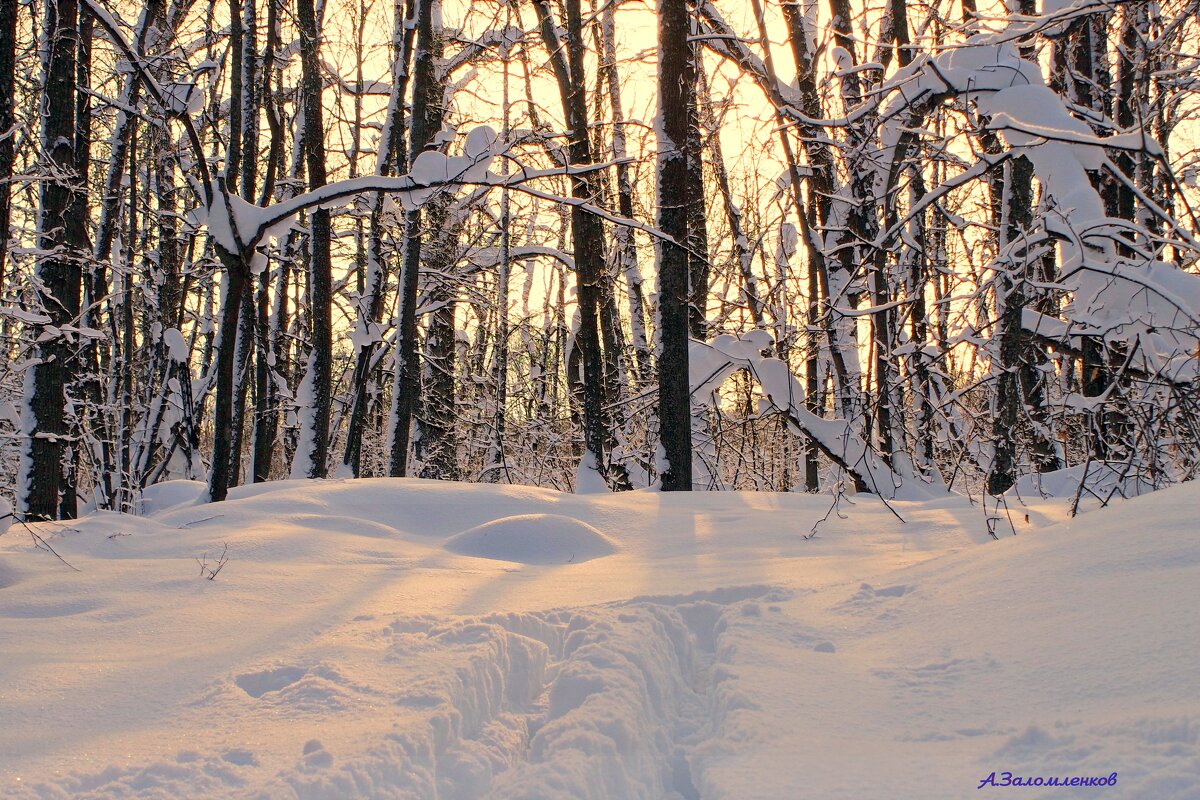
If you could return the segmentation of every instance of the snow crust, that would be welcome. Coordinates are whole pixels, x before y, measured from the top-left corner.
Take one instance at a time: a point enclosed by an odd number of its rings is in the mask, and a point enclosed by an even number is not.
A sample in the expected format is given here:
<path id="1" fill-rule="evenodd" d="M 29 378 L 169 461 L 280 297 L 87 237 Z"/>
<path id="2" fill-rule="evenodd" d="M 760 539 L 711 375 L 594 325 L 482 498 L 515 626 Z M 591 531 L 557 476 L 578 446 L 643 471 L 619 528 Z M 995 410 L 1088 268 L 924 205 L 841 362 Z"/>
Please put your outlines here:
<path id="1" fill-rule="evenodd" d="M 1033 776 L 1120 776 L 1112 797 L 1187 800 L 1200 796 L 1200 626 L 1193 609 L 1200 564 L 1194 517 L 1200 489 L 1186 484 L 1065 521 L 1067 502 L 1035 496 L 1008 500 L 1016 534 L 990 541 L 984 512 L 956 497 L 892 502 L 903 523 L 875 498 L 859 496 L 806 537 L 829 510 L 829 498 L 797 494 L 641 492 L 580 496 L 530 488 L 382 479 L 346 481 L 286 481 L 240 487 L 220 506 L 191 504 L 201 486 L 177 481 L 144 494 L 142 516 L 96 513 L 68 527 L 43 523 L 38 530 L 80 572 L 72 572 L 15 530 L 0 539 L 0 796 L 7 798 L 652 798 L 656 800 L 1002 796 L 975 788 L 993 770 Z M 538 548 L 559 534 L 612 541 L 609 555 L 564 567 L 466 556 L 450 549 L 470 532 L 532 531 Z M 1095 797 L 1098 790 L 1040 790 L 1038 797 Z M 227 560 L 214 581 L 200 578 L 198 561 L 212 566 Z"/>

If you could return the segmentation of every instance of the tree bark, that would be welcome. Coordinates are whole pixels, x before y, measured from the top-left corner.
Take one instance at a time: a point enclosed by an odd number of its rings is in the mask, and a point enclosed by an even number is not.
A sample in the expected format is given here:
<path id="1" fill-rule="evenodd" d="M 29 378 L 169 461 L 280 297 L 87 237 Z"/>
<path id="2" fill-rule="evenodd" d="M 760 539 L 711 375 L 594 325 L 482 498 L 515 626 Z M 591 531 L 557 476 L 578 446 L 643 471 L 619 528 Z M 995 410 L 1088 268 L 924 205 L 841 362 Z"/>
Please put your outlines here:
<path id="1" fill-rule="evenodd" d="M 318 207 L 310 211 L 310 310 L 312 347 L 309 364 L 312 389 L 308 451 L 297 453 L 296 458 L 305 460 L 299 465 L 308 478 L 323 478 L 327 475 L 332 391 L 332 306 L 331 219 L 329 209 Z M 322 103 L 323 86 L 320 57 L 320 35 L 313 0 L 297 0 L 297 20 L 301 44 L 301 55 L 305 161 L 310 189 L 318 189 L 326 184 L 326 173 Z"/>
<path id="2" fill-rule="evenodd" d="M 390 429 L 390 449 L 389 474 L 394 477 L 406 476 L 413 418 L 418 404 L 420 377 L 416 307 L 418 300 L 423 238 L 422 213 L 419 209 L 407 213 L 405 224 L 405 246 L 400 282 L 400 313 Z M 443 94 L 437 68 L 442 52 L 442 32 L 435 24 L 435 6 L 440 6 L 439 0 L 421 0 L 418 5 L 416 26 L 417 32 L 409 147 L 409 163 L 428 147 L 441 126 Z"/>
<path id="3" fill-rule="evenodd" d="M 217 243 L 215 249 L 224 267 L 224 288 L 220 313 L 221 317 L 216 348 L 216 385 L 214 395 L 212 462 L 209 477 L 209 498 L 213 503 L 225 500 L 231 485 L 233 402 L 235 387 L 236 342 L 241 310 L 240 298 L 245 294 L 250 280 L 250 270 L 244 256 L 238 253 L 232 253 Z"/>
<path id="4" fill-rule="evenodd" d="M 591 466 L 614 488 L 629 488 L 628 476 L 622 468 L 610 464 L 608 455 L 613 439 L 604 406 L 611 393 L 608 384 L 610 371 L 605 367 L 600 335 L 601 321 L 602 281 L 608 279 L 604 261 L 604 232 L 601 220 L 578 205 L 572 205 L 570 213 L 580 321 L 575 343 L 582 366 L 582 397 L 584 440 Z M 566 41 L 561 41 L 547 0 L 535 0 L 543 41 L 549 53 L 558 84 L 568 131 L 568 157 L 571 166 L 587 166 L 594 163 L 589 131 L 583 22 L 580 0 L 566 0 Z M 595 179 L 587 174 L 572 174 L 571 179 L 572 197 L 583 202 L 594 202 L 599 191 Z"/>
<path id="5" fill-rule="evenodd" d="M 691 407 L 689 377 L 689 332 L 694 296 L 688 289 L 693 263 L 686 246 L 691 240 L 689 223 L 695 199 L 690 196 L 696 185 L 693 172 L 699 164 L 689 159 L 688 146 L 694 119 L 695 62 L 689 42 L 690 22 L 686 0 L 658 0 L 659 56 L 658 228 L 674 241 L 658 241 L 659 304 L 658 310 L 661 345 L 658 362 L 659 394 L 659 436 L 667 463 L 660 479 L 663 491 L 691 491 L 692 483 Z"/>
<path id="6" fill-rule="evenodd" d="M 76 152 L 76 113 L 78 22 L 78 0 L 55 0 L 46 3 L 44 30 L 47 58 L 41 102 L 43 110 L 41 137 L 47 175 L 41 189 L 38 244 L 45 255 L 38 261 L 36 295 L 48 326 L 59 328 L 77 323 L 82 283 L 81 254 L 73 250 L 69 232 L 73 225 L 83 225 L 83 220 L 70 220 L 69 215 L 85 207 L 74 199 L 80 190 Z M 34 325 L 36 343 L 32 352 L 34 364 L 25 374 L 25 409 L 22 420 L 23 447 L 21 455 L 18 503 L 27 520 L 55 519 L 59 511 L 60 492 L 64 487 L 64 456 L 70 433 L 67 420 L 65 391 L 71 376 L 72 347 L 65 334 Z M 43 339 L 42 331 L 51 334 Z"/>
<path id="7" fill-rule="evenodd" d="M 15 111 L 16 29 L 18 4 L 16 0 L 0 0 L 0 296 L 4 293 L 7 271 L 8 242 L 11 220 L 11 179 L 14 171 L 16 129 Z"/>

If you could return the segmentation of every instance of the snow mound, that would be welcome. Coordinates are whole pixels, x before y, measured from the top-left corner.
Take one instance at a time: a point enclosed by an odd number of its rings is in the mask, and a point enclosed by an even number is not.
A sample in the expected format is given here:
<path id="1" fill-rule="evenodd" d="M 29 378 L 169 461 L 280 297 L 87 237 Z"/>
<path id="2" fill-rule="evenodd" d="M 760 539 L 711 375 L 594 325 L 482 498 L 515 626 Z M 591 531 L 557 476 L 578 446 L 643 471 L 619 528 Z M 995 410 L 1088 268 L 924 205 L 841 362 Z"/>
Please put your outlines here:
<path id="1" fill-rule="evenodd" d="M 579 563 L 610 555 L 618 550 L 615 543 L 597 529 L 577 519 L 555 514 L 528 514 L 501 518 L 464 531 L 448 540 L 445 549 L 463 555 L 528 564 L 556 564 Z"/>
<path id="2" fill-rule="evenodd" d="M 170 509 L 196 504 L 207 490 L 207 485 L 200 481 L 190 480 L 172 480 L 150 485 L 143 489 L 139 498 L 138 509 L 139 513 L 146 515 L 156 514 Z"/>
<path id="3" fill-rule="evenodd" d="M 0 590 L 8 588 L 17 584 L 21 579 L 22 573 L 6 560 L 0 560 Z"/>
<path id="4" fill-rule="evenodd" d="M 1115 497 L 1130 498 L 1151 492 L 1156 488 L 1142 473 L 1137 466 L 1116 462 L 1094 461 L 1087 466 L 1087 481 L 1081 490 L 1080 485 L 1084 477 L 1084 465 L 1078 465 L 1056 471 L 1022 476 L 1008 494 L 1023 497 L 1037 497 L 1072 498 L 1078 493 L 1083 500 L 1095 499 L 1107 502 Z"/>

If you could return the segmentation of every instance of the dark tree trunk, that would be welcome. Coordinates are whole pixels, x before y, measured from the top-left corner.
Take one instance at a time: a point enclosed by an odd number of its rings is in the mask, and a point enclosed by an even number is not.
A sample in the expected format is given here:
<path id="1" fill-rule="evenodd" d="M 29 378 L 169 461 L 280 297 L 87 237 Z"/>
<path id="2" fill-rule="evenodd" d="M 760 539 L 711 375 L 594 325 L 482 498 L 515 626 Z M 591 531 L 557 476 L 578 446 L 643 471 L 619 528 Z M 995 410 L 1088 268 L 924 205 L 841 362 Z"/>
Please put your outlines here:
<path id="1" fill-rule="evenodd" d="M 687 63 L 683 79 L 689 83 L 684 88 L 687 131 L 684 151 L 687 162 L 685 190 L 687 221 L 687 239 L 689 267 L 689 330 L 691 337 L 702 341 L 707 340 L 707 308 L 711 267 L 709 260 L 709 247 L 707 227 L 703 160 L 704 136 L 697 94 L 700 44 L 687 40 Z M 689 1 L 686 8 L 689 37 L 696 32 Z"/>
<path id="2" fill-rule="evenodd" d="M 249 266 L 243 255 L 231 253 L 218 243 L 215 248 L 225 270 L 224 279 L 226 287 L 220 312 L 221 316 L 216 351 L 216 385 L 214 395 L 212 463 L 209 478 L 209 494 L 211 502 L 225 501 L 231 484 L 233 403 L 235 387 L 236 342 L 241 310 L 241 298 L 246 293 L 250 278 Z"/>
<path id="3" fill-rule="evenodd" d="M 257 325 L 256 302 L 252 281 L 248 281 L 240 301 L 241 308 L 238 327 L 235 366 L 235 391 L 232 414 L 230 481 L 230 488 L 240 485 L 243 447 L 246 428 L 246 412 L 250 381 L 252 376 L 252 358 L 254 351 Z"/>
<path id="4" fill-rule="evenodd" d="M 183 258 L 177 212 L 178 202 L 174 171 L 176 162 L 169 129 L 155 129 L 150 136 L 155 153 L 155 194 L 157 199 L 158 253 L 158 267 L 161 278 L 158 309 L 159 318 L 164 329 L 181 329 L 184 311 L 185 291 L 182 272 Z M 177 361 L 163 342 L 159 342 L 155 350 L 166 379 L 176 378 L 180 389 L 174 394 L 179 404 L 179 419 L 170 433 L 172 437 L 167 459 L 174 448 L 179 449 L 187 465 L 186 476 L 192 479 L 198 458 L 198 426 L 192 405 L 190 367 L 187 361 Z M 157 437 L 152 436 L 146 444 L 147 452 L 144 464 L 150 466 Z M 145 472 L 138 478 L 144 483 L 150 475 Z"/>
<path id="5" fill-rule="evenodd" d="M 258 72 L 259 60 L 257 45 L 257 21 L 255 0 L 244 0 L 241 25 L 241 88 L 242 102 L 240 148 L 242 157 L 241 170 L 241 196 L 250 203 L 255 201 L 259 164 L 259 112 L 260 88 Z"/>
<path id="6" fill-rule="evenodd" d="M 72 250 L 71 226 L 85 224 L 69 217 L 85 208 L 74 196 L 83 189 L 78 182 L 76 111 L 78 23 L 78 0 L 56 0 L 46 4 L 44 36 L 48 52 L 42 98 L 42 145 L 47 161 L 48 179 L 42 183 L 39 224 L 39 246 L 45 254 L 38 262 L 36 292 L 49 326 L 60 327 L 75 324 L 79 312 L 82 281 L 81 254 Z M 34 366 L 27 371 L 25 391 L 28 410 L 17 498 L 27 520 L 54 519 L 59 512 L 60 492 L 64 487 L 64 454 L 69 435 L 65 391 L 71 376 L 72 347 L 64 335 L 52 332 L 44 341 L 38 341 L 33 350 Z M 34 333 L 39 340 L 41 331 L 35 328 Z"/>
<path id="7" fill-rule="evenodd" d="M 1073 23 L 1065 36 L 1055 42 L 1052 85 L 1070 101 L 1102 114 L 1108 111 L 1105 95 L 1112 85 L 1104 44 L 1107 40 L 1106 31 L 1110 18 L 1108 14 L 1088 15 Z M 1114 361 L 1103 338 L 1088 336 L 1083 338 L 1080 365 L 1083 396 L 1099 397 L 1105 394 L 1114 379 L 1110 361 Z M 1102 459 L 1111 457 L 1110 446 L 1114 431 L 1125 424 L 1122 413 L 1112 407 L 1114 398 L 1110 397 L 1104 407 L 1092 410 L 1090 417 L 1089 447 L 1093 455 Z M 1117 186 L 1110 179 L 1099 186 L 1108 214 L 1119 214 L 1122 204 Z"/>
<path id="8" fill-rule="evenodd" d="M 993 433 L 995 444 L 993 463 L 988 476 L 988 492 L 1001 495 L 1016 482 L 1018 462 L 1017 442 L 1021 408 L 1024 400 L 1020 385 L 1021 369 L 1024 353 L 1022 325 L 1022 313 L 1027 303 L 1027 276 L 1020 265 L 1027 264 L 1028 258 L 1016 252 L 1010 253 L 1012 265 L 997 276 L 998 320 L 998 347 L 999 369 L 995 415 L 993 419 Z M 1000 200 L 1000 251 L 1010 248 L 1032 225 L 1032 166 L 1027 159 L 1021 158 L 1005 165 L 1000 181 L 993 180 L 992 191 Z"/>
<path id="9" fill-rule="evenodd" d="M 18 4 L 16 0 L 0 0 L 0 296 L 4 291 L 7 271 L 8 239 L 11 221 L 11 178 L 13 173 L 15 156 L 15 81 L 16 29 Z"/>
<path id="10" fill-rule="evenodd" d="M 255 395 L 256 401 L 252 474 L 252 481 L 256 484 L 270 479 L 278 427 L 278 394 L 272 374 L 278 363 L 279 355 L 272 346 L 270 335 L 270 270 L 264 270 L 261 275 L 255 303 L 256 350 L 255 355 Z M 275 289 L 279 292 L 286 292 L 285 270 L 280 269 L 281 280 Z"/>
<path id="11" fill-rule="evenodd" d="M 253 201 L 257 170 L 257 109 L 255 19 L 252 0 L 229 0 L 230 66 L 229 132 L 225 163 L 225 183 L 230 192 L 240 191 L 243 198 Z M 239 310 L 236 340 L 229 458 L 228 485 L 233 488 L 240 483 L 243 443 L 246 426 L 246 410 L 256 325 L 252 284 L 248 276 L 237 298 L 227 297 L 225 301 L 237 303 Z"/>
<path id="12" fill-rule="evenodd" d="M 412 424 L 420 389 L 420 370 L 418 348 L 418 329 L 416 311 L 422 255 L 422 212 L 415 209 L 406 215 L 404 260 L 400 280 L 400 313 L 397 347 L 397 360 L 391 425 L 389 474 L 394 477 L 406 476 Z M 410 133 L 409 162 L 429 146 L 441 125 L 442 115 L 442 87 L 438 75 L 437 65 L 441 52 L 441 32 L 434 24 L 434 0 L 425 0 L 419 4 L 416 26 L 417 37 Z"/>
<path id="13" fill-rule="evenodd" d="M 251 479 L 256 483 L 270 479 L 278 434 L 279 408 L 279 394 L 274 375 L 281 373 L 283 359 L 277 342 L 272 339 L 270 286 L 272 271 L 265 268 L 261 275 L 256 299 L 254 448 Z M 273 91 L 276 70 L 275 55 L 279 40 L 279 11 L 282 0 L 267 0 L 266 38 L 261 67 L 261 101 L 265 111 L 270 134 L 261 203 L 265 205 L 273 193 L 283 157 L 284 140 L 282 104 Z M 279 279 L 276 286 L 276 303 L 286 316 L 289 267 L 281 260 L 278 270 Z"/>
<path id="14" fill-rule="evenodd" d="M 1022 438 L 1028 438 L 1035 465 L 1041 472 L 1059 467 L 1052 442 L 1047 439 L 1043 390 L 1036 366 L 1046 361 L 1046 355 L 1033 345 L 1022 324 L 1023 312 L 1034 300 L 1037 263 L 1026 248 L 1014 246 L 1033 228 L 1033 165 L 1027 158 L 1021 157 L 991 169 L 989 177 L 993 218 L 999 233 L 998 252 L 1011 266 L 997 277 L 997 357 L 999 361 L 995 415 L 993 421 L 994 456 L 987 482 L 990 494 L 1002 494 L 1016 483 L 1019 470 L 1019 444 Z M 990 152 L 999 153 L 1002 147 L 994 133 L 984 138 L 985 148 Z M 1021 0 L 1021 13 L 1033 14 L 1036 10 L 1031 0 Z M 1023 58 L 1035 58 L 1034 52 L 1027 46 L 1021 49 Z"/>
<path id="15" fill-rule="evenodd" d="M 601 220 L 578 205 L 573 205 L 570 212 L 580 321 L 575 343 L 582 366 L 582 396 L 584 443 L 592 466 L 615 488 L 629 488 L 628 477 L 624 470 L 609 464 L 608 455 L 612 442 L 612 433 L 608 426 L 604 403 L 611 395 L 601 342 L 601 321 L 602 281 L 608 280 L 604 259 L 604 232 Z M 558 83 L 568 130 L 568 157 L 571 166 L 586 166 L 594 163 L 589 133 L 583 20 L 580 0 L 566 0 L 566 42 L 561 41 L 547 0 L 534 0 L 542 36 Z M 589 203 L 596 201 L 599 187 L 588 173 L 571 176 L 572 198 Z"/>
<path id="16" fill-rule="evenodd" d="M 700 165 L 689 158 L 689 140 L 692 135 L 695 103 L 695 63 L 689 42 L 690 22 L 686 0 L 659 0 L 659 97 L 660 131 L 658 162 L 658 228 L 674 240 L 658 242 L 660 352 L 658 361 L 660 438 L 666 458 L 666 468 L 661 477 L 662 490 L 692 490 L 691 410 L 689 376 L 689 322 L 692 316 L 693 296 L 688 287 L 693 260 L 685 246 L 691 242 L 689 220 L 695 202 L 690 193 L 697 187 L 693 171 Z"/>
<path id="17" fill-rule="evenodd" d="M 822 294 L 828 306 L 828 275 L 823 254 L 815 242 L 816 231 L 827 217 L 830 205 L 829 198 L 833 187 L 832 158 L 828 145 L 810 127 L 801 131 L 801 140 L 809 162 L 815 169 L 810 184 L 810 202 L 799 212 L 807 217 L 806 251 L 808 256 L 807 280 L 805 386 L 806 390 L 805 407 L 817 416 L 825 412 L 822 391 L 823 378 L 820 374 L 820 334 L 822 322 Z M 805 31 L 805 11 L 793 0 L 788 0 L 782 7 L 797 73 L 797 84 L 801 94 L 804 113 L 816 120 L 824 116 L 815 76 L 817 55 L 809 51 L 809 43 Z M 816 492 L 819 488 L 819 449 L 810 438 L 805 446 L 805 483 L 807 491 Z M 840 379 L 845 378 L 845 368 L 834 340 L 835 330 L 829 317 L 824 315 L 825 331 L 830 340 L 832 356 Z"/>
<path id="18" fill-rule="evenodd" d="M 75 121 L 75 190 L 71 198 L 71 207 L 64 223 L 71 251 L 81 257 L 90 250 L 90 241 L 87 228 L 88 212 L 87 188 L 91 154 L 91 94 L 83 90 L 90 87 L 94 22 L 92 15 L 81 10 L 78 22 L 79 32 L 76 73 L 77 87 Z M 77 516 L 78 470 L 81 454 L 80 445 L 71 446 L 63 461 L 64 479 L 61 494 L 59 514 L 61 518 L 70 519 Z M 72 383 L 73 394 L 85 389 L 86 381 L 77 377 Z M 78 370 L 79 356 L 78 352 L 72 354 L 72 373 Z M 70 423 L 77 433 L 79 429 L 77 419 Z M 80 291 L 82 288 L 82 263 L 80 269 Z"/>
<path id="19" fill-rule="evenodd" d="M 332 383 L 332 308 L 331 221 L 329 209 L 318 207 L 310 212 L 310 309 L 312 350 L 309 367 L 312 372 L 311 444 L 309 452 L 296 456 L 309 458 L 309 463 L 300 465 L 308 478 L 324 478 L 327 473 Z M 305 160 L 310 190 L 320 188 L 326 184 L 326 173 L 322 103 L 323 84 L 319 54 L 320 38 L 313 0 L 297 0 L 297 20 L 301 44 L 301 54 Z"/>
<path id="20" fill-rule="evenodd" d="M 426 340 L 426 359 L 420 428 L 422 471 L 420 477 L 445 480 L 456 480 L 460 477 L 457 462 L 458 438 L 456 433 L 455 372 L 456 367 L 455 338 L 455 287 L 440 276 L 428 292 L 429 301 L 435 308 L 431 315 Z M 430 274 L 443 272 L 449 265 L 444 253 L 436 253 Z M 439 248 L 454 247 L 455 241 L 439 241 Z"/>

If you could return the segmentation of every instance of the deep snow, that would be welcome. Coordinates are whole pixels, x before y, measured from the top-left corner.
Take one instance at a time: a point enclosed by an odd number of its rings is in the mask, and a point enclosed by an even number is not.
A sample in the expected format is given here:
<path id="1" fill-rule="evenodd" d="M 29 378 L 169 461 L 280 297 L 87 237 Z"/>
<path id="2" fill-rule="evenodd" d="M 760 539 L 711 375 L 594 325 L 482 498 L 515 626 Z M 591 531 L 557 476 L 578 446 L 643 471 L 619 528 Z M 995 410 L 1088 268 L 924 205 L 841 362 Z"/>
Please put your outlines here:
<path id="1" fill-rule="evenodd" d="M 79 572 L 70 572 L 15 526 L 0 542 L 0 797 L 318 798 L 895 798 L 1028 797 L 1200 798 L 1200 627 L 1195 610 L 1200 579 L 1196 486 L 1162 491 L 1064 521 L 1066 500 L 1010 499 L 1015 535 L 991 542 L 983 512 L 959 498 L 892 503 L 903 524 L 880 501 L 860 495 L 806 539 L 830 498 L 760 493 L 569 495 L 536 489 L 403 480 L 282 481 L 235 490 L 223 505 L 195 505 L 199 484 L 174 483 L 152 489 L 139 517 L 98 512 L 70 527 L 37 528 Z M 983 778 L 1006 771 L 1031 778 L 1120 776 L 1115 788 L 977 788 Z M 227 547 L 227 562 L 213 581 L 202 579 L 198 558 L 211 570 Z"/>

